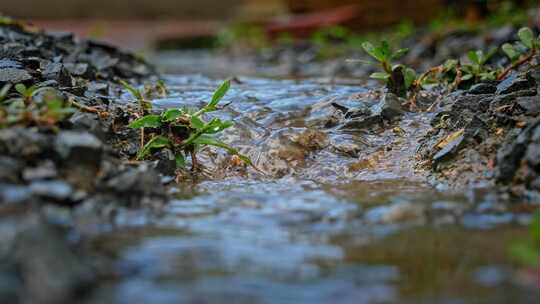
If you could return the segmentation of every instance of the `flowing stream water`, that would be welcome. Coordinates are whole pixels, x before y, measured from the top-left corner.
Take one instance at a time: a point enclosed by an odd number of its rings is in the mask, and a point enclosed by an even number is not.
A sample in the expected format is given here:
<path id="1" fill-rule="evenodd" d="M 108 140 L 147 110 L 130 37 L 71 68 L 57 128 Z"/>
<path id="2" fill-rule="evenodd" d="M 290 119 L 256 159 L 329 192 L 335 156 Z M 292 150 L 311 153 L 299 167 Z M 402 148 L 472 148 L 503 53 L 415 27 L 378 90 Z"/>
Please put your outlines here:
<path id="1" fill-rule="evenodd" d="M 426 173 L 416 166 L 415 153 L 419 138 L 427 131 L 429 115 L 407 114 L 395 125 L 377 130 L 358 130 L 343 128 L 343 124 L 329 125 L 331 103 L 361 108 L 363 100 L 378 97 L 360 87 L 319 82 L 240 77 L 221 104 L 229 104 L 213 115 L 233 120 L 237 123 L 220 138 L 250 156 L 262 173 L 231 164 L 230 157 L 213 149 L 200 154 L 206 178 L 195 184 L 172 190 L 175 197 L 156 217 L 128 217 L 121 228 L 97 238 L 94 246 L 117 257 L 119 267 L 126 270 L 126 278 L 112 284 L 104 293 L 118 303 L 516 303 L 537 303 L 539 292 L 521 285 L 507 252 L 510 242 L 525 235 L 524 223 L 530 220 L 529 216 L 515 211 L 488 190 L 474 189 L 459 192 L 441 191 L 444 187 L 426 184 Z M 159 108 L 200 105 L 208 100 L 219 81 L 196 75 L 175 75 L 166 77 L 171 96 L 153 102 Z"/>

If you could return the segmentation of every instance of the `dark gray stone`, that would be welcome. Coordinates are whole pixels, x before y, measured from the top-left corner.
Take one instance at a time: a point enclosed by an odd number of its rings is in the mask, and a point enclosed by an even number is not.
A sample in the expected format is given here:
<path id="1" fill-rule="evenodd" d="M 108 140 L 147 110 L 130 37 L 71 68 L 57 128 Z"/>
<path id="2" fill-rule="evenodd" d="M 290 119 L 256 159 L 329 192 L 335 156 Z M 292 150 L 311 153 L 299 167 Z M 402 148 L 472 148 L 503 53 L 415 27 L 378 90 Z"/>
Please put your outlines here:
<path id="1" fill-rule="evenodd" d="M 372 115 L 380 116 L 387 120 L 392 120 L 399 116 L 403 113 L 402 105 L 404 100 L 393 94 L 387 93 L 379 103 L 371 107 Z"/>
<path id="2" fill-rule="evenodd" d="M 20 173 L 24 166 L 23 162 L 17 159 L 5 156 L 0 156 L 0 182 L 6 182 L 15 183 L 19 181 Z"/>
<path id="3" fill-rule="evenodd" d="M 435 165 L 440 162 L 448 159 L 454 156 L 459 150 L 462 146 L 464 142 L 465 138 L 464 135 L 461 135 L 456 138 L 447 144 L 446 146 L 433 156 L 433 160 L 434 164 Z"/>
<path id="4" fill-rule="evenodd" d="M 0 203 L 10 204 L 14 204 L 28 202 L 33 197 L 28 187 L 20 185 L 14 184 L 0 184 Z"/>
<path id="5" fill-rule="evenodd" d="M 536 115 L 540 114 L 540 96 L 531 96 L 527 97 L 521 97 L 517 98 L 517 104 L 524 110 L 526 114 L 531 115 Z"/>
<path id="6" fill-rule="evenodd" d="M 48 181 L 38 181 L 31 183 L 29 187 L 32 194 L 41 197 L 58 201 L 62 202 L 70 199 L 73 193 L 73 188 L 67 183 L 63 181 L 57 180 L 52 180 Z"/>
<path id="7" fill-rule="evenodd" d="M 33 159 L 40 155 L 45 154 L 51 150 L 51 143 L 48 136 L 38 133 L 35 130 L 17 127 L 0 130 L 0 152 L 16 157 L 21 157 L 31 159 Z"/>
<path id="8" fill-rule="evenodd" d="M 521 78 L 514 74 L 512 74 L 500 83 L 497 87 L 496 93 L 502 95 L 507 94 L 518 91 L 528 89 L 536 85 L 534 79 L 526 78 Z"/>
<path id="9" fill-rule="evenodd" d="M 5 82 L 14 83 L 12 84 L 23 82 L 32 79 L 32 77 L 26 70 L 18 68 L 0 68 L 0 84 L 1 82 Z"/>
<path id="10" fill-rule="evenodd" d="M 67 242 L 67 232 L 60 227 L 47 223 L 39 217 L 35 216 L 25 220 L 23 228 L 17 233 L 12 255 L 19 266 L 20 275 L 24 284 L 25 293 L 21 295 L 24 299 L 23 303 L 74 303 L 79 301 L 82 293 L 93 288 L 96 278 L 95 271 L 83 257 L 75 252 L 75 248 Z"/>
<path id="11" fill-rule="evenodd" d="M 489 83 L 480 83 L 473 85 L 468 91 L 469 94 L 477 95 L 484 94 L 491 94 L 496 92 L 497 90 L 497 86 L 493 84 Z"/>
<path id="12" fill-rule="evenodd" d="M 58 154 L 62 159 L 73 159 L 83 161 L 90 161 L 93 163 L 97 164 L 101 158 L 102 146 L 102 142 L 97 137 L 90 133 L 86 132 L 66 131 L 61 131 L 56 138 L 55 147 Z"/>

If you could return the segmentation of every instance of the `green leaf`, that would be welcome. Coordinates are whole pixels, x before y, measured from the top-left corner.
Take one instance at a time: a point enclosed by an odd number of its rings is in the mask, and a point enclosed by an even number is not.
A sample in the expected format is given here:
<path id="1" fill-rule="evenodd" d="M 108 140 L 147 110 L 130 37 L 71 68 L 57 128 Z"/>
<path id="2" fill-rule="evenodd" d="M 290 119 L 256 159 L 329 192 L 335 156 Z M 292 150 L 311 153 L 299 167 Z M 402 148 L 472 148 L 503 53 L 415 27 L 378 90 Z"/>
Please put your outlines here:
<path id="1" fill-rule="evenodd" d="M 176 154 L 175 157 L 176 167 L 178 168 L 185 167 L 185 158 L 183 154 L 179 153 L 180 154 Z"/>
<path id="2" fill-rule="evenodd" d="M 21 83 L 15 85 L 15 90 L 21 95 L 25 97 L 27 97 L 27 89 L 25 85 Z"/>
<path id="3" fill-rule="evenodd" d="M 522 27 L 518 32 L 518 36 L 523 44 L 528 48 L 531 49 L 535 48 L 534 41 L 534 35 L 533 31 L 530 28 L 526 27 Z"/>
<path id="4" fill-rule="evenodd" d="M 161 125 L 161 116 L 159 115 L 146 115 L 130 123 L 127 127 L 135 129 L 142 128 L 159 128 Z"/>
<path id="5" fill-rule="evenodd" d="M 480 58 L 482 55 L 481 51 L 469 51 L 468 53 L 467 51 L 467 56 L 471 62 L 477 64 L 481 64 L 481 58 Z"/>
<path id="6" fill-rule="evenodd" d="M 403 70 L 403 76 L 405 81 L 405 85 L 408 90 L 413 84 L 417 77 L 416 71 L 413 69 L 408 67 Z"/>
<path id="7" fill-rule="evenodd" d="M 392 61 L 400 58 L 406 54 L 409 50 L 408 48 L 403 48 L 398 50 L 391 56 Z"/>
<path id="8" fill-rule="evenodd" d="M 389 79 L 391 75 L 385 72 L 375 72 L 370 75 L 370 78 L 375 79 L 382 80 L 386 81 L 385 80 Z"/>
<path id="9" fill-rule="evenodd" d="M 381 43 L 381 48 L 380 46 L 381 53 L 382 53 L 385 60 L 386 60 L 390 57 L 391 51 L 391 49 L 389 43 L 385 40 L 384 39 Z"/>
<path id="10" fill-rule="evenodd" d="M 162 120 L 168 122 L 176 120 L 176 119 L 185 114 L 185 113 L 183 110 L 179 109 L 168 109 L 161 114 Z"/>
<path id="11" fill-rule="evenodd" d="M 508 43 L 504 43 L 501 48 L 502 50 L 507 56 L 511 61 L 515 61 L 520 55 L 520 54 L 513 45 L 512 45 Z"/>
<path id="12" fill-rule="evenodd" d="M 139 101 L 144 100 L 144 99 L 140 91 L 133 86 L 131 85 L 127 82 L 123 80 L 119 80 L 120 84 L 128 91 L 129 91 L 131 95 Z"/>
<path id="13" fill-rule="evenodd" d="M 195 129 L 200 129 L 204 128 L 205 124 L 205 122 L 197 116 L 191 116 L 191 127 Z"/>
<path id="14" fill-rule="evenodd" d="M 204 128 L 204 133 L 211 134 L 219 133 L 220 132 L 234 125 L 234 123 L 230 121 L 223 121 L 219 119 L 215 118 L 214 117 Z"/>
<path id="15" fill-rule="evenodd" d="M 163 136 L 155 136 L 146 144 L 144 146 L 139 152 L 137 156 L 138 159 L 141 159 L 150 154 L 153 149 L 161 149 L 169 146 L 171 144 L 170 143 L 169 139 Z"/>
<path id="16" fill-rule="evenodd" d="M 462 80 L 464 81 L 469 80 L 473 78 L 473 75 L 471 74 L 466 74 L 462 76 L 461 79 Z"/>
<path id="17" fill-rule="evenodd" d="M 215 110 L 217 105 L 226 94 L 230 88 L 231 84 L 231 82 L 228 78 L 214 93 L 211 102 L 204 108 L 206 108 L 205 112 L 213 111 Z"/>
<path id="18" fill-rule="evenodd" d="M 7 83 L 9 84 L 4 85 L 0 91 L 0 102 L 4 101 L 4 100 L 7 96 L 8 93 L 11 88 L 11 84 Z"/>
<path id="19" fill-rule="evenodd" d="M 248 157 L 243 155 L 238 152 L 238 150 L 231 147 L 225 143 L 213 137 L 206 135 L 202 135 L 194 141 L 195 144 L 202 145 L 208 145 L 218 147 L 226 150 L 229 154 L 236 155 L 242 160 L 248 164 L 249 165 L 253 166 L 252 162 L 251 161 Z"/>
<path id="20" fill-rule="evenodd" d="M 381 62 L 385 61 L 386 59 L 383 52 L 382 52 L 380 48 L 378 48 L 374 47 L 372 43 L 368 42 L 364 42 L 363 44 L 362 42 L 362 48 L 371 56 L 378 61 Z"/>

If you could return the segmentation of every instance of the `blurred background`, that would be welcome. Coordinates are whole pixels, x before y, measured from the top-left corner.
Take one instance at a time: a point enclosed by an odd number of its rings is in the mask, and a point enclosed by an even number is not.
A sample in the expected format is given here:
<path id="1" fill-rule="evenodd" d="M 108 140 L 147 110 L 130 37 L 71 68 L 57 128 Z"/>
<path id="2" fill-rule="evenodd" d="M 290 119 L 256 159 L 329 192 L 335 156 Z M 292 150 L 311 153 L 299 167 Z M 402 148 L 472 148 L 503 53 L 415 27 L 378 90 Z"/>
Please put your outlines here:
<path id="1" fill-rule="evenodd" d="M 270 35 L 286 32 L 294 36 L 307 36 L 321 28 L 337 25 L 344 26 L 359 32 L 382 28 L 393 25 L 405 20 L 418 24 L 426 23 L 441 11 L 450 8 L 470 20 L 480 19 L 491 7 L 502 1 L 478 0 L 292 0 L 100 0 L 49 0 L 45 1 L 27 0 L 0 0 L 0 13 L 10 16 L 26 19 L 36 24 L 53 30 L 72 31 L 80 35 L 103 39 L 132 48 L 140 48 L 160 41 L 178 38 L 197 38 L 214 36 L 228 23 L 249 23 L 259 25 Z M 510 1 L 516 6 L 530 4 L 531 1 L 516 1 Z"/>

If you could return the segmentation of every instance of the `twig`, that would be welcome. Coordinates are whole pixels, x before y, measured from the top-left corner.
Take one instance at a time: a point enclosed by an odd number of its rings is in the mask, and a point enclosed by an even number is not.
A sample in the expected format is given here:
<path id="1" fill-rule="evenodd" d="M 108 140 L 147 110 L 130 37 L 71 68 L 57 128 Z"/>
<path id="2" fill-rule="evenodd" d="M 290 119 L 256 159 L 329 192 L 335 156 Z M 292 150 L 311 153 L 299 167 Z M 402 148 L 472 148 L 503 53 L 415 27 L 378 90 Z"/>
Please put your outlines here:
<path id="1" fill-rule="evenodd" d="M 497 81 L 503 80 L 512 70 L 516 69 L 520 66 L 530 61 L 536 53 L 536 50 L 532 50 L 527 56 L 523 57 L 519 60 L 514 63 L 501 72 L 497 77 Z"/>
<path id="2" fill-rule="evenodd" d="M 78 103 L 72 99 L 69 100 L 70 105 L 71 105 L 78 109 L 82 111 L 96 114 L 100 114 L 101 112 L 101 111 L 93 107 L 91 107 Z"/>

